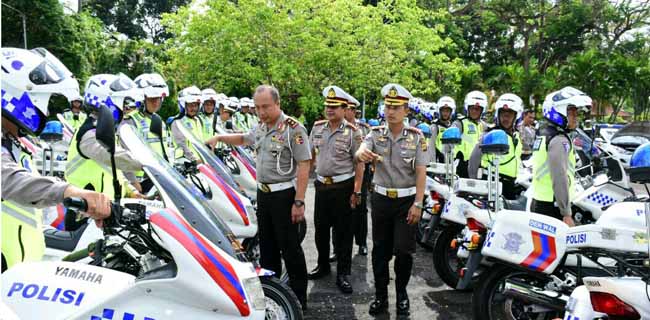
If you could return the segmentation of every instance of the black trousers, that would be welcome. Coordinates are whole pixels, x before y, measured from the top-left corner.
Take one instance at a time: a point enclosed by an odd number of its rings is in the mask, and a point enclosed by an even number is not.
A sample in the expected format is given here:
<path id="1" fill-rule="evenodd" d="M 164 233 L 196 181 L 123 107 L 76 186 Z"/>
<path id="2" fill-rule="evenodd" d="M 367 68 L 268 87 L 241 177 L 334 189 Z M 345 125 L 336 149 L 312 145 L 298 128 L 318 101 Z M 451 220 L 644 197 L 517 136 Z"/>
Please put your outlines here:
<path id="1" fill-rule="evenodd" d="M 307 292 L 307 270 L 298 230 L 300 224 L 291 224 L 291 209 L 293 205 L 295 194 L 295 188 L 267 193 L 257 190 L 258 207 L 257 211 L 258 223 L 258 231 L 260 243 L 260 261 L 261 267 L 275 272 L 277 276 L 282 275 L 282 267 L 281 258 L 283 259 L 289 276 L 289 285 L 304 306 L 306 302 Z"/>
<path id="2" fill-rule="evenodd" d="M 371 164 L 367 164 L 366 163 L 361 191 L 362 196 L 360 204 L 353 210 L 354 224 L 354 238 L 356 245 L 361 246 L 367 246 L 368 221 L 368 205 L 367 207 L 368 190 L 373 177 L 373 173 L 371 169 Z"/>
<path id="3" fill-rule="evenodd" d="M 394 268 L 397 294 L 405 294 L 410 277 L 413 263 L 412 255 L 416 249 L 416 225 L 408 225 L 406 220 L 408 215 L 408 211 L 414 202 L 415 196 L 392 199 L 376 193 L 372 193 L 371 203 L 373 247 L 372 252 L 372 262 L 375 284 L 376 298 L 385 299 L 388 293 L 389 274 L 388 265 L 394 254 L 396 258 Z"/>
<path id="4" fill-rule="evenodd" d="M 350 275 L 351 269 L 353 218 L 350 206 L 350 198 L 353 192 L 354 184 L 354 178 L 335 184 L 327 185 L 315 180 L 315 205 L 314 212 L 315 240 L 318 253 L 318 265 L 327 268 L 329 264 L 330 240 L 330 228 L 333 228 L 333 234 L 336 244 L 334 248 L 337 256 L 337 274 L 342 275 Z"/>
<path id="5" fill-rule="evenodd" d="M 563 217 L 558 207 L 554 205 L 554 202 L 540 201 L 533 199 L 531 203 L 531 211 L 540 214 L 555 218 L 563 221 Z"/>
<path id="6" fill-rule="evenodd" d="M 462 153 L 458 152 L 458 153 L 455 159 L 459 160 L 459 162 L 456 168 L 456 174 L 461 178 L 469 178 L 468 171 L 468 163 L 469 159 L 464 159 L 464 157 Z"/>

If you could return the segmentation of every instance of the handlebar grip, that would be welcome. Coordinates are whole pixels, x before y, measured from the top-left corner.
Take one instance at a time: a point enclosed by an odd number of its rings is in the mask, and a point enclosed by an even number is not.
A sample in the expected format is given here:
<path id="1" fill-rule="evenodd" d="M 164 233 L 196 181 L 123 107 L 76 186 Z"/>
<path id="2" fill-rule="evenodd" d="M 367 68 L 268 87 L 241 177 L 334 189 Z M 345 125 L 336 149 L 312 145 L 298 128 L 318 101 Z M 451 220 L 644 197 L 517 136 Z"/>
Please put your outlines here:
<path id="1" fill-rule="evenodd" d="M 84 249 L 80 250 L 72 253 L 62 258 L 62 261 L 73 262 L 75 262 L 87 257 L 88 257 L 89 253 L 88 247 Z"/>
<path id="2" fill-rule="evenodd" d="M 83 212 L 87 211 L 88 207 L 86 199 L 74 197 L 70 197 L 64 199 L 63 203 L 66 208 L 75 211 L 79 211 Z"/>

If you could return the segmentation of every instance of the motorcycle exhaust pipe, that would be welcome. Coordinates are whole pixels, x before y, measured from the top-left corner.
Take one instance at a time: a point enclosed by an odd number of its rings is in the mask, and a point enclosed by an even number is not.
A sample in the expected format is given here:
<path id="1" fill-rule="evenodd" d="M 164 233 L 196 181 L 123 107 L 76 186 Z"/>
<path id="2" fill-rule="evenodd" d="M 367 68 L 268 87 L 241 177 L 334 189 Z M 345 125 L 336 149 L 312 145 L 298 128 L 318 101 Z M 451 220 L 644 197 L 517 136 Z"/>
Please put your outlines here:
<path id="1" fill-rule="evenodd" d="M 535 304 L 558 311 L 564 311 L 567 300 L 568 301 L 569 297 L 563 294 L 552 291 L 543 290 L 525 283 L 525 282 L 510 279 L 505 281 L 504 288 L 504 295 L 513 298 L 529 303 Z"/>

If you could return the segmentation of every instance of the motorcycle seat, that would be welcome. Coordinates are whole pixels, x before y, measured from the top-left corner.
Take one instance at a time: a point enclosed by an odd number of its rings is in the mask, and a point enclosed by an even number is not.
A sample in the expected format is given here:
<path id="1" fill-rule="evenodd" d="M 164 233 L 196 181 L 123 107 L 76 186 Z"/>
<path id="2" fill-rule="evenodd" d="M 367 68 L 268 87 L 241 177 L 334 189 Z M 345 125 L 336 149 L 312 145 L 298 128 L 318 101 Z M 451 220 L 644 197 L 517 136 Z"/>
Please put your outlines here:
<path id="1" fill-rule="evenodd" d="M 62 231 L 55 229 L 50 229 L 44 230 L 44 235 L 46 247 L 60 250 L 68 252 L 74 251 L 84 232 L 88 225 L 88 223 L 86 223 L 82 225 L 75 231 Z"/>
<path id="2" fill-rule="evenodd" d="M 527 198 L 524 196 L 519 196 L 517 199 L 513 200 L 504 199 L 504 205 L 505 209 L 512 210 L 524 211 L 526 210 Z"/>

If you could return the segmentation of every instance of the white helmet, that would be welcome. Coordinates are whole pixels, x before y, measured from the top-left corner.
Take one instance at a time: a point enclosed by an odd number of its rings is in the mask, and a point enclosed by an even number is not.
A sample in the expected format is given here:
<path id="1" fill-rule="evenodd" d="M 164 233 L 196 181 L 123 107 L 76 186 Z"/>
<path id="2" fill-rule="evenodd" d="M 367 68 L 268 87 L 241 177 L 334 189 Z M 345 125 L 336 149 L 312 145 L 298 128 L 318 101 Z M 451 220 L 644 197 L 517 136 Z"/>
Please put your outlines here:
<path id="1" fill-rule="evenodd" d="M 545 118 L 551 123 L 563 129 L 566 129 L 568 123 L 567 118 L 567 111 L 570 105 L 582 110 L 590 110 L 592 103 L 592 99 L 583 92 L 572 87 L 565 87 L 546 96 L 543 106 L 543 117 Z"/>
<path id="2" fill-rule="evenodd" d="M 524 107 L 523 106 L 523 102 L 521 98 L 514 94 L 510 93 L 502 94 L 498 99 L 495 104 L 495 110 L 494 115 L 496 124 L 499 125 L 499 119 L 498 115 L 500 110 L 510 110 L 516 112 L 515 120 L 519 118 L 523 112 Z"/>
<path id="3" fill-rule="evenodd" d="M 253 100 L 251 98 L 245 97 L 240 99 L 240 103 L 241 107 L 250 107 L 254 105 Z"/>
<path id="4" fill-rule="evenodd" d="M 100 74 L 91 76 L 86 83 L 84 97 L 84 102 L 86 106 L 93 108 L 99 108 L 102 104 L 110 109 L 116 122 L 118 122 L 122 119 L 123 106 L 126 98 L 141 102 L 143 98 L 142 92 L 129 77 L 121 73 L 116 75 L 110 74 Z"/>
<path id="5" fill-rule="evenodd" d="M 233 96 L 228 98 L 230 102 L 230 107 L 238 111 L 240 110 L 240 100 L 236 97 Z"/>
<path id="6" fill-rule="evenodd" d="M 30 135 L 38 135 L 43 129 L 47 120 L 49 99 L 54 94 L 60 94 L 69 99 L 79 95 L 79 84 L 70 71 L 55 57 L 46 50 L 42 48 L 30 50 L 11 48 L 2 48 L 2 64 L 3 74 L 1 78 L 2 98 L 2 115 Z"/>
<path id="7" fill-rule="evenodd" d="M 201 103 L 202 99 L 202 93 L 199 88 L 195 86 L 191 86 L 181 90 L 178 96 L 178 102 L 180 109 L 180 114 L 185 114 L 186 107 L 187 103 Z"/>
<path id="8" fill-rule="evenodd" d="M 164 99 L 165 97 L 169 96 L 169 90 L 167 85 L 165 81 L 161 75 L 157 73 L 146 73 L 138 76 L 134 80 L 137 85 L 143 92 L 144 98 L 155 98 L 160 97 Z"/>
<path id="9" fill-rule="evenodd" d="M 207 101 L 210 100 L 214 101 L 216 106 L 216 102 L 219 100 L 219 96 L 216 92 L 216 91 L 210 88 L 206 88 L 201 91 L 202 96 L 201 100 L 201 104 L 202 104 Z"/>
<path id="10" fill-rule="evenodd" d="M 469 116 L 468 110 L 470 106 L 480 106 L 482 115 L 486 111 L 488 104 L 488 98 L 483 92 L 479 91 L 472 91 L 465 96 L 464 104 L 464 108 L 465 116 Z"/>
<path id="11" fill-rule="evenodd" d="M 83 97 L 82 99 L 81 95 L 78 94 L 73 96 L 68 97 L 68 101 L 71 105 L 72 103 L 72 102 L 76 101 L 83 102 Z"/>
<path id="12" fill-rule="evenodd" d="M 438 113 L 438 117 L 440 114 L 440 109 L 444 107 L 452 108 L 451 109 L 451 113 L 450 118 L 454 116 L 456 111 L 456 104 L 454 99 L 449 96 L 444 96 L 440 98 L 436 104 L 436 109 Z"/>

